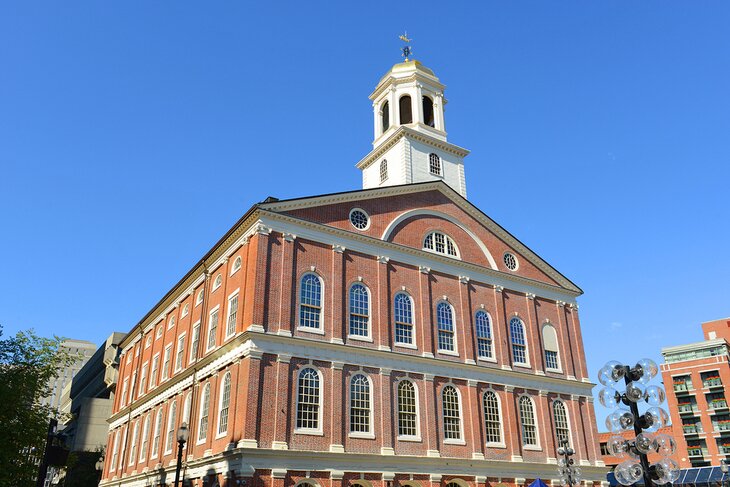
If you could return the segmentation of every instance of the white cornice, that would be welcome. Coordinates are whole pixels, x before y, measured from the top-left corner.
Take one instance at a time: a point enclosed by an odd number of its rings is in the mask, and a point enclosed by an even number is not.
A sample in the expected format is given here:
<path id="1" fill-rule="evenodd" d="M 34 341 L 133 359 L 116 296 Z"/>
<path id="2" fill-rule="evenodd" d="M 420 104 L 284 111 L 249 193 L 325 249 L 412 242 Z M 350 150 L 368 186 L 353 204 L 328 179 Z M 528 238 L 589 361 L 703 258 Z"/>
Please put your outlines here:
<path id="1" fill-rule="evenodd" d="M 427 134 L 405 126 L 401 126 L 383 141 L 355 165 L 359 169 L 364 169 L 378 159 L 401 139 L 407 137 L 425 143 L 442 150 L 456 155 L 461 158 L 466 157 L 470 152 L 469 150 Z"/>

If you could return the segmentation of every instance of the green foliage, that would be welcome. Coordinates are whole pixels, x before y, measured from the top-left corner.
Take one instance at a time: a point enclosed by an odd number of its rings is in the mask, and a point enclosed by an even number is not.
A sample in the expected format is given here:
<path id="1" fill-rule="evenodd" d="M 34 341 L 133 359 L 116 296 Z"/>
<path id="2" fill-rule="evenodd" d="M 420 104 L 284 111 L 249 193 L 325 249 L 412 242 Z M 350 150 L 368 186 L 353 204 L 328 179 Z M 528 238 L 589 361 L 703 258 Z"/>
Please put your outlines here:
<path id="1" fill-rule="evenodd" d="M 103 448 L 96 451 L 71 452 L 68 457 L 66 473 L 64 485 L 76 487 L 95 487 L 99 484 L 100 472 L 96 470 L 96 463 L 103 455 Z"/>
<path id="2" fill-rule="evenodd" d="M 6 487 L 22 485 L 33 485 L 37 474 L 38 464 L 44 448 L 46 440 L 49 418 L 58 416 L 58 412 L 49 406 L 41 404 L 41 399 L 49 394 L 51 381 L 57 377 L 60 370 L 74 362 L 76 358 L 60 347 L 62 340 L 58 336 L 51 339 L 37 336 L 32 330 L 21 332 L 12 337 L 2 339 L 2 327 L 0 328 L 0 487 Z"/>

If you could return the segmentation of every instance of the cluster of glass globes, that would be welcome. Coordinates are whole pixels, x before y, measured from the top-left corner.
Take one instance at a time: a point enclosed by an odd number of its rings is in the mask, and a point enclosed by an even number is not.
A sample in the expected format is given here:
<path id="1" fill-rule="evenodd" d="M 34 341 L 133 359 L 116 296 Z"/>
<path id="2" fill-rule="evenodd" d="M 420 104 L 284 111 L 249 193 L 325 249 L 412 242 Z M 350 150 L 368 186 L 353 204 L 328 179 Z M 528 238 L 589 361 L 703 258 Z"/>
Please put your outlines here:
<path id="1" fill-rule="evenodd" d="M 572 456 L 575 452 L 571 447 L 560 447 L 557 452 L 559 456 L 564 457 L 558 459 L 558 468 L 557 470 L 562 486 L 571 486 L 580 483 L 582 476 L 580 468 L 573 466 L 574 460 L 570 458 L 566 460 L 565 455 Z"/>
<path id="2" fill-rule="evenodd" d="M 614 468 L 615 477 L 620 484 L 628 486 L 640 480 L 645 473 L 640 461 L 640 456 L 655 452 L 663 458 L 649 467 L 651 476 L 656 484 L 661 485 L 675 481 L 679 477 L 680 471 L 678 464 L 669 457 L 676 451 L 676 443 L 671 436 L 664 434 L 655 434 L 655 432 L 669 423 L 669 415 L 660 405 L 665 401 L 665 392 L 660 386 L 647 385 L 657 374 L 658 368 L 655 362 L 650 359 L 642 359 L 631 369 L 615 361 L 608 362 L 599 372 L 599 382 L 605 386 L 599 393 L 599 401 L 604 407 L 615 410 L 606 417 L 606 426 L 615 435 L 610 438 L 607 446 L 611 455 L 625 460 Z M 627 406 L 645 401 L 649 407 L 642 416 L 636 417 Z M 635 429 L 635 424 L 641 431 L 634 440 L 628 440 L 619 433 Z M 635 379 L 628 382 L 623 393 L 617 390 L 618 382 L 625 379 L 627 372 Z"/>

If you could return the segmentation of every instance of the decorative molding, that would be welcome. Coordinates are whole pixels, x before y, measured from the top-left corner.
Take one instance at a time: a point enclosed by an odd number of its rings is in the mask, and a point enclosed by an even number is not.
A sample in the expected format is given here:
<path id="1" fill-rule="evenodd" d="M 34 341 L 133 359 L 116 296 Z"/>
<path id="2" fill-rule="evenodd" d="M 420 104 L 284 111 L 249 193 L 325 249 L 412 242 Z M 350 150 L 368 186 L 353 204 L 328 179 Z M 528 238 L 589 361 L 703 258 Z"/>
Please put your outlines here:
<path id="1" fill-rule="evenodd" d="M 494 288 L 497 293 L 502 293 L 504 290 L 504 286 L 500 285 L 495 285 Z"/>
<path id="2" fill-rule="evenodd" d="M 391 447 L 381 447 L 381 451 L 380 453 L 381 455 L 394 456 L 395 454 L 395 452 L 393 448 Z"/>
<path id="3" fill-rule="evenodd" d="M 526 298 L 530 300 L 534 300 L 536 296 L 535 293 L 528 292 L 526 293 L 525 294 Z"/>
<path id="4" fill-rule="evenodd" d="M 377 258 L 378 262 L 382 264 L 386 264 L 389 262 L 390 258 L 386 256 L 377 256 Z"/>
<path id="5" fill-rule="evenodd" d="M 442 475 L 438 474 L 431 474 L 430 477 L 430 481 L 433 482 L 441 482 L 442 478 Z"/>
<path id="6" fill-rule="evenodd" d="M 431 272 L 431 268 L 426 266 L 419 266 L 419 272 L 423 274 L 428 274 Z"/>
<path id="7" fill-rule="evenodd" d="M 286 468 L 272 468 L 271 470 L 271 474 L 272 478 L 278 479 L 282 479 L 286 478 L 288 471 Z"/>
<path id="8" fill-rule="evenodd" d="M 539 390 L 538 393 L 539 396 L 542 397 L 547 397 L 548 393 L 548 391 L 543 390 Z"/>
<path id="9" fill-rule="evenodd" d="M 270 235 L 273 229 L 269 227 L 264 224 L 260 221 L 255 224 L 254 229 L 255 233 L 262 235 Z"/>
<path id="10" fill-rule="evenodd" d="M 335 453 L 344 453 L 345 451 L 344 446 L 339 444 L 330 444 L 329 451 Z"/>
<path id="11" fill-rule="evenodd" d="M 288 446 L 287 442 L 281 441 L 272 441 L 272 449 L 279 450 L 288 450 Z"/>
<path id="12" fill-rule="evenodd" d="M 297 237 L 296 235 L 292 233 L 284 232 L 283 235 L 283 237 L 286 242 L 291 242 L 295 241 Z"/>
<path id="13" fill-rule="evenodd" d="M 331 363 L 331 368 L 337 370 L 341 370 L 343 369 L 345 364 L 342 362 L 338 362 L 334 361 L 332 362 Z"/>
<path id="14" fill-rule="evenodd" d="M 332 244 L 332 248 L 334 252 L 341 254 L 345 252 L 346 248 L 347 247 L 337 244 Z"/>
<path id="15" fill-rule="evenodd" d="M 288 354 L 286 354 L 281 353 L 277 355 L 277 362 L 286 363 L 290 363 L 292 356 Z"/>
<path id="16" fill-rule="evenodd" d="M 344 476 L 344 471 L 342 470 L 336 470 L 332 469 L 329 473 L 330 473 L 330 478 L 333 480 L 342 480 Z M 343 450 L 344 452 L 344 447 Z"/>
<path id="17" fill-rule="evenodd" d="M 560 307 L 564 307 L 566 304 L 566 302 L 561 300 L 556 300 L 556 306 Z"/>
<path id="18" fill-rule="evenodd" d="M 466 276 L 459 276 L 459 282 L 462 284 L 468 284 L 470 280 L 470 277 Z"/>
<path id="19" fill-rule="evenodd" d="M 515 389 L 515 387 L 510 385 L 505 385 L 504 388 L 505 392 L 509 393 L 513 393 Z"/>

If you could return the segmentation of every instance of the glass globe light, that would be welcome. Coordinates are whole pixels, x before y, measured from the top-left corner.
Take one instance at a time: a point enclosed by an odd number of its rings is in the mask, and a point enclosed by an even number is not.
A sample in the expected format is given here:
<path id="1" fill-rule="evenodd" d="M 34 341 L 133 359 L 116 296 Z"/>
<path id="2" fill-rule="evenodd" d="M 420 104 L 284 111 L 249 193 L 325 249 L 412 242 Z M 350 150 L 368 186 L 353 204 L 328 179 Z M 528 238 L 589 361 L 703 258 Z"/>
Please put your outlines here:
<path id="1" fill-rule="evenodd" d="M 663 408 L 659 407 L 651 407 L 645 412 L 644 417 L 647 424 L 643 429 L 649 432 L 655 432 L 662 427 L 666 426 L 669 421 L 669 415 Z"/>
<path id="2" fill-rule="evenodd" d="M 565 449 L 563 447 L 561 447 L 557 449 L 557 454 L 561 456 L 565 455 Z"/>
<path id="3" fill-rule="evenodd" d="M 600 404 L 605 407 L 609 409 L 613 409 L 619 406 L 621 397 L 619 392 L 611 386 L 608 386 L 601 389 L 598 396 Z"/>
<path id="4" fill-rule="evenodd" d="M 643 384 L 646 384 L 653 378 L 657 375 L 658 371 L 658 367 L 656 363 L 652 360 L 648 358 L 643 358 L 637 362 L 636 367 L 640 372 L 640 376 L 637 380 Z"/>
<path id="5" fill-rule="evenodd" d="M 605 423 L 607 428 L 612 432 L 617 433 L 632 428 L 635 421 L 634 415 L 626 408 L 618 408 L 608 416 Z"/>
<path id="6" fill-rule="evenodd" d="M 655 385 L 651 385 L 646 388 L 644 392 L 644 398 L 647 403 L 652 406 L 659 406 L 664 402 L 666 397 L 664 389 L 662 387 Z"/>
<path id="7" fill-rule="evenodd" d="M 654 438 L 652 444 L 652 450 L 653 450 L 663 456 L 669 456 L 673 455 L 676 450 L 676 443 L 673 437 L 669 435 L 665 434 L 657 434 Z"/>
<path id="8" fill-rule="evenodd" d="M 575 452 L 572 448 L 568 447 L 566 451 L 566 454 L 569 456 L 571 456 L 575 454 Z"/>
<path id="9" fill-rule="evenodd" d="M 582 472 L 580 468 L 576 467 L 573 470 L 573 474 L 572 476 L 575 483 L 578 483 L 582 478 Z"/>
<path id="10" fill-rule="evenodd" d="M 648 454 L 652 449 L 654 440 L 653 435 L 646 433 L 641 433 L 636 436 L 635 443 L 635 447 L 638 452 L 642 454 Z"/>
<path id="11" fill-rule="evenodd" d="M 627 486 L 632 485 L 642 478 L 643 474 L 643 469 L 637 460 L 626 460 L 615 467 L 614 473 L 617 481 L 621 484 Z"/>
<path id="12" fill-rule="evenodd" d="M 559 467 L 563 467 L 567 466 L 567 462 L 566 461 L 564 458 L 559 458 L 557 463 Z"/>
<path id="13" fill-rule="evenodd" d="M 654 483 L 661 485 L 673 482 L 679 478 L 680 470 L 679 465 L 672 458 L 664 458 L 652 466 L 657 477 Z"/>
<path id="14" fill-rule="evenodd" d="M 625 458 L 629 450 L 630 446 L 629 442 L 625 440 L 622 436 L 618 435 L 614 435 L 609 438 L 607 442 L 607 449 L 611 455 L 620 458 Z"/>
<path id="15" fill-rule="evenodd" d="M 622 364 L 616 361 L 609 361 L 604 367 L 599 370 L 598 377 L 600 383 L 605 386 L 612 386 L 621 379 L 622 379 L 625 373 L 625 370 Z"/>
<path id="16" fill-rule="evenodd" d="M 627 384 L 625 393 L 626 399 L 634 403 L 636 403 L 643 399 L 644 395 L 644 388 L 642 384 L 634 381 Z"/>

